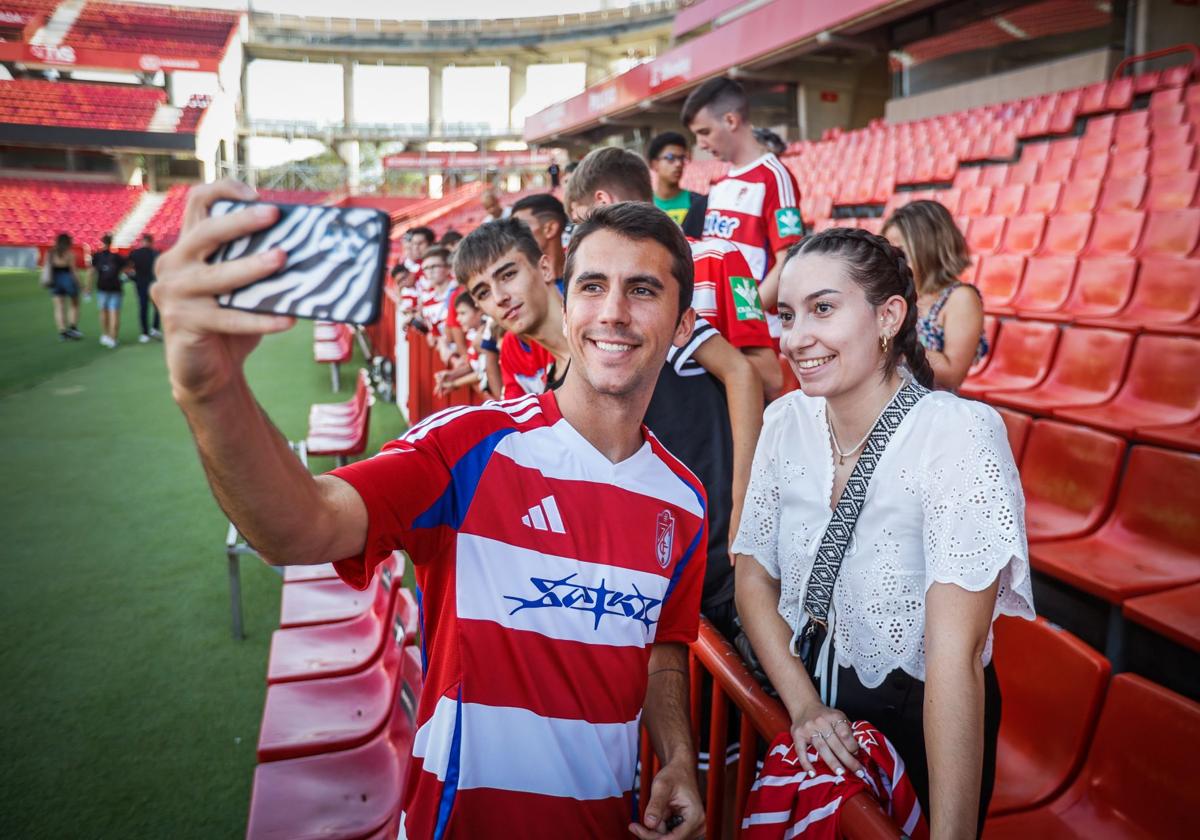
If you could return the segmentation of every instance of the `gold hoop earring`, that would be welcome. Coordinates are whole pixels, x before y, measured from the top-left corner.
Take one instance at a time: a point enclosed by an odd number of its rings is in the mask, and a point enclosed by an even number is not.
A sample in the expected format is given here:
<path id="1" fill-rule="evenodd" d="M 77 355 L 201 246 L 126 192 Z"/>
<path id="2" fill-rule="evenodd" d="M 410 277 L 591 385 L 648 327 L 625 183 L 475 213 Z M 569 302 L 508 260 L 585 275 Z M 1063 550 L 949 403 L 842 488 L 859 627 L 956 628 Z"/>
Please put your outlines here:
<path id="1" fill-rule="evenodd" d="M 890 337 L 887 333 L 883 333 L 880 338 L 881 342 L 881 349 L 883 354 L 887 356 L 890 338 Z"/>

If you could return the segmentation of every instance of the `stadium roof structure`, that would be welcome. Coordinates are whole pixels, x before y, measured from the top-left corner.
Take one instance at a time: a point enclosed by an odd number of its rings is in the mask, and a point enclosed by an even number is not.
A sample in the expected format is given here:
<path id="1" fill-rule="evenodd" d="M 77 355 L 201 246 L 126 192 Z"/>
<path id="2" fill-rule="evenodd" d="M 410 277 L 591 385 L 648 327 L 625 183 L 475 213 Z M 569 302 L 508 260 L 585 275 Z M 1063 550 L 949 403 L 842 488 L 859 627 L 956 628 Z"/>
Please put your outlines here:
<path id="1" fill-rule="evenodd" d="M 664 101 L 675 101 L 709 78 L 724 74 L 754 78 L 760 75 L 785 81 L 788 73 L 770 69 L 786 60 L 830 48 L 875 49 L 871 44 L 856 43 L 855 36 L 933 4 L 933 0 L 842 0 L 822 3 L 779 0 L 757 3 L 740 0 L 701 0 L 679 14 L 674 34 L 701 33 L 648 61 L 526 118 L 524 138 L 529 143 L 544 143 L 648 111 Z"/>

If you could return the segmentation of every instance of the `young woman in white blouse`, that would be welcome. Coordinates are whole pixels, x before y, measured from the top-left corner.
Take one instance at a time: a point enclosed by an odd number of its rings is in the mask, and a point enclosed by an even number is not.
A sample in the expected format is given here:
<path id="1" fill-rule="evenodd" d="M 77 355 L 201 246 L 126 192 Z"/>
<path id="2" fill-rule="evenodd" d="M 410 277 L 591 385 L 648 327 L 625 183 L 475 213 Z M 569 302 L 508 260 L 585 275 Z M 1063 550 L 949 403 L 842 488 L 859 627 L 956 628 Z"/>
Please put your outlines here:
<path id="1" fill-rule="evenodd" d="M 766 412 L 740 527 L 734 544 L 738 609 L 747 637 L 789 713 L 803 768 L 813 773 L 804 748 L 815 750 L 836 773 L 861 771 L 848 721 L 867 719 L 888 736 L 904 760 L 936 838 L 973 837 L 981 827 L 993 783 L 1001 700 L 991 660 L 991 624 L 1000 613 L 1033 618 L 1022 492 L 1002 421 L 990 407 L 943 392 L 929 392 L 934 377 L 916 335 L 916 291 L 903 254 L 884 239 L 863 231 L 838 228 L 812 236 L 788 252 L 780 282 L 781 349 L 798 377 L 802 389 L 774 402 Z M 832 589 L 825 623 L 810 621 L 806 591 L 826 527 L 864 449 L 882 445 L 870 439 L 877 420 L 904 398 L 910 406 L 878 457 Z M 821 649 L 811 676 L 799 657 L 801 639 Z"/>

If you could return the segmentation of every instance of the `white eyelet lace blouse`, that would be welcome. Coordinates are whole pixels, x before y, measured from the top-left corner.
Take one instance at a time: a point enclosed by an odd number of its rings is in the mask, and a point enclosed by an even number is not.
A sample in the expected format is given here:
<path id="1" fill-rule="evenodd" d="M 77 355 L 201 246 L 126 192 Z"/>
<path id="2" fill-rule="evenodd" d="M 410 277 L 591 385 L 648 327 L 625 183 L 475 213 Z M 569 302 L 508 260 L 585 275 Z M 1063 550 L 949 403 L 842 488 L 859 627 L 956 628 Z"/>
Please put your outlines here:
<path id="1" fill-rule="evenodd" d="M 994 613 L 1034 618 L 1024 519 L 1024 498 L 1002 419 L 991 407 L 944 392 L 931 392 L 913 407 L 897 429 L 876 467 L 856 527 L 836 581 L 830 615 L 837 665 L 854 668 L 864 687 L 876 688 L 890 671 L 901 669 L 916 679 L 925 680 L 924 608 L 926 591 L 934 582 L 951 583 L 976 592 L 1000 580 Z M 825 420 L 825 401 L 796 391 L 772 403 L 766 411 L 734 552 L 753 556 L 782 585 L 778 610 L 796 635 L 804 628 L 803 598 L 818 546 L 832 514 L 833 457 Z M 991 660 L 990 631 L 982 662 Z"/>

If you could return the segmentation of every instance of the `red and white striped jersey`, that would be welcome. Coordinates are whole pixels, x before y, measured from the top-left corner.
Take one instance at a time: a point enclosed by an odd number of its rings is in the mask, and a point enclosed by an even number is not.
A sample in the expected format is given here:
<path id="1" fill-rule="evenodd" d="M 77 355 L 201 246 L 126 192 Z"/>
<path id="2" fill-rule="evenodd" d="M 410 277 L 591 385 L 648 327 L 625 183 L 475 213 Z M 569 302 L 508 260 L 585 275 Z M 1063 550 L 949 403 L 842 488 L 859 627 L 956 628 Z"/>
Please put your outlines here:
<path id="1" fill-rule="evenodd" d="M 499 361 L 502 377 L 502 397 L 507 400 L 530 394 L 540 394 L 545 391 L 551 370 L 555 363 L 555 357 L 551 353 L 535 341 L 523 339 L 515 333 L 506 333 L 500 342 Z"/>
<path id="2" fill-rule="evenodd" d="M 723 239 L 734 243 L 743 254 L 755 278 L 761 282 L 775 263 L 775 253 L 801 240 L 803 229 L 799 207 L 800 195 L 796 179 L 773 153 L 768 153 L 747 166 L 732 170 L 709 190 L 703 237 Z"/>
<path id="3" fill-rule="evenodd" d="M 689 240 L 695 269 L 693 306 L 698 316 L 714 326 L 729 343 L 738 348 L 774 346 L 758 292 L 757 282 L 741 252 L 733 243 L 717 239 Z"/>
<path id="4" fill-rule="evenodd" d="M 376 565 L 400 547 L 410 554 L 419 588 L 425 676 L 403 805 L 401 838 L 621 837 L 631 820 L 639 720 L 647 686 L 647 667 L 652 644 L 695 640 L 705 562 L 705 493 L 696 478 L 643 427 L 644 443 L 635 455 L 614 465 L 562 418 L 553 392 L 474 407 L 453 407 L 418 424 L 375 457 L 333 471 L 357 489 L 369 512 L 364 554 L 334 564 L 349 584 L 364 588 Z"/>

